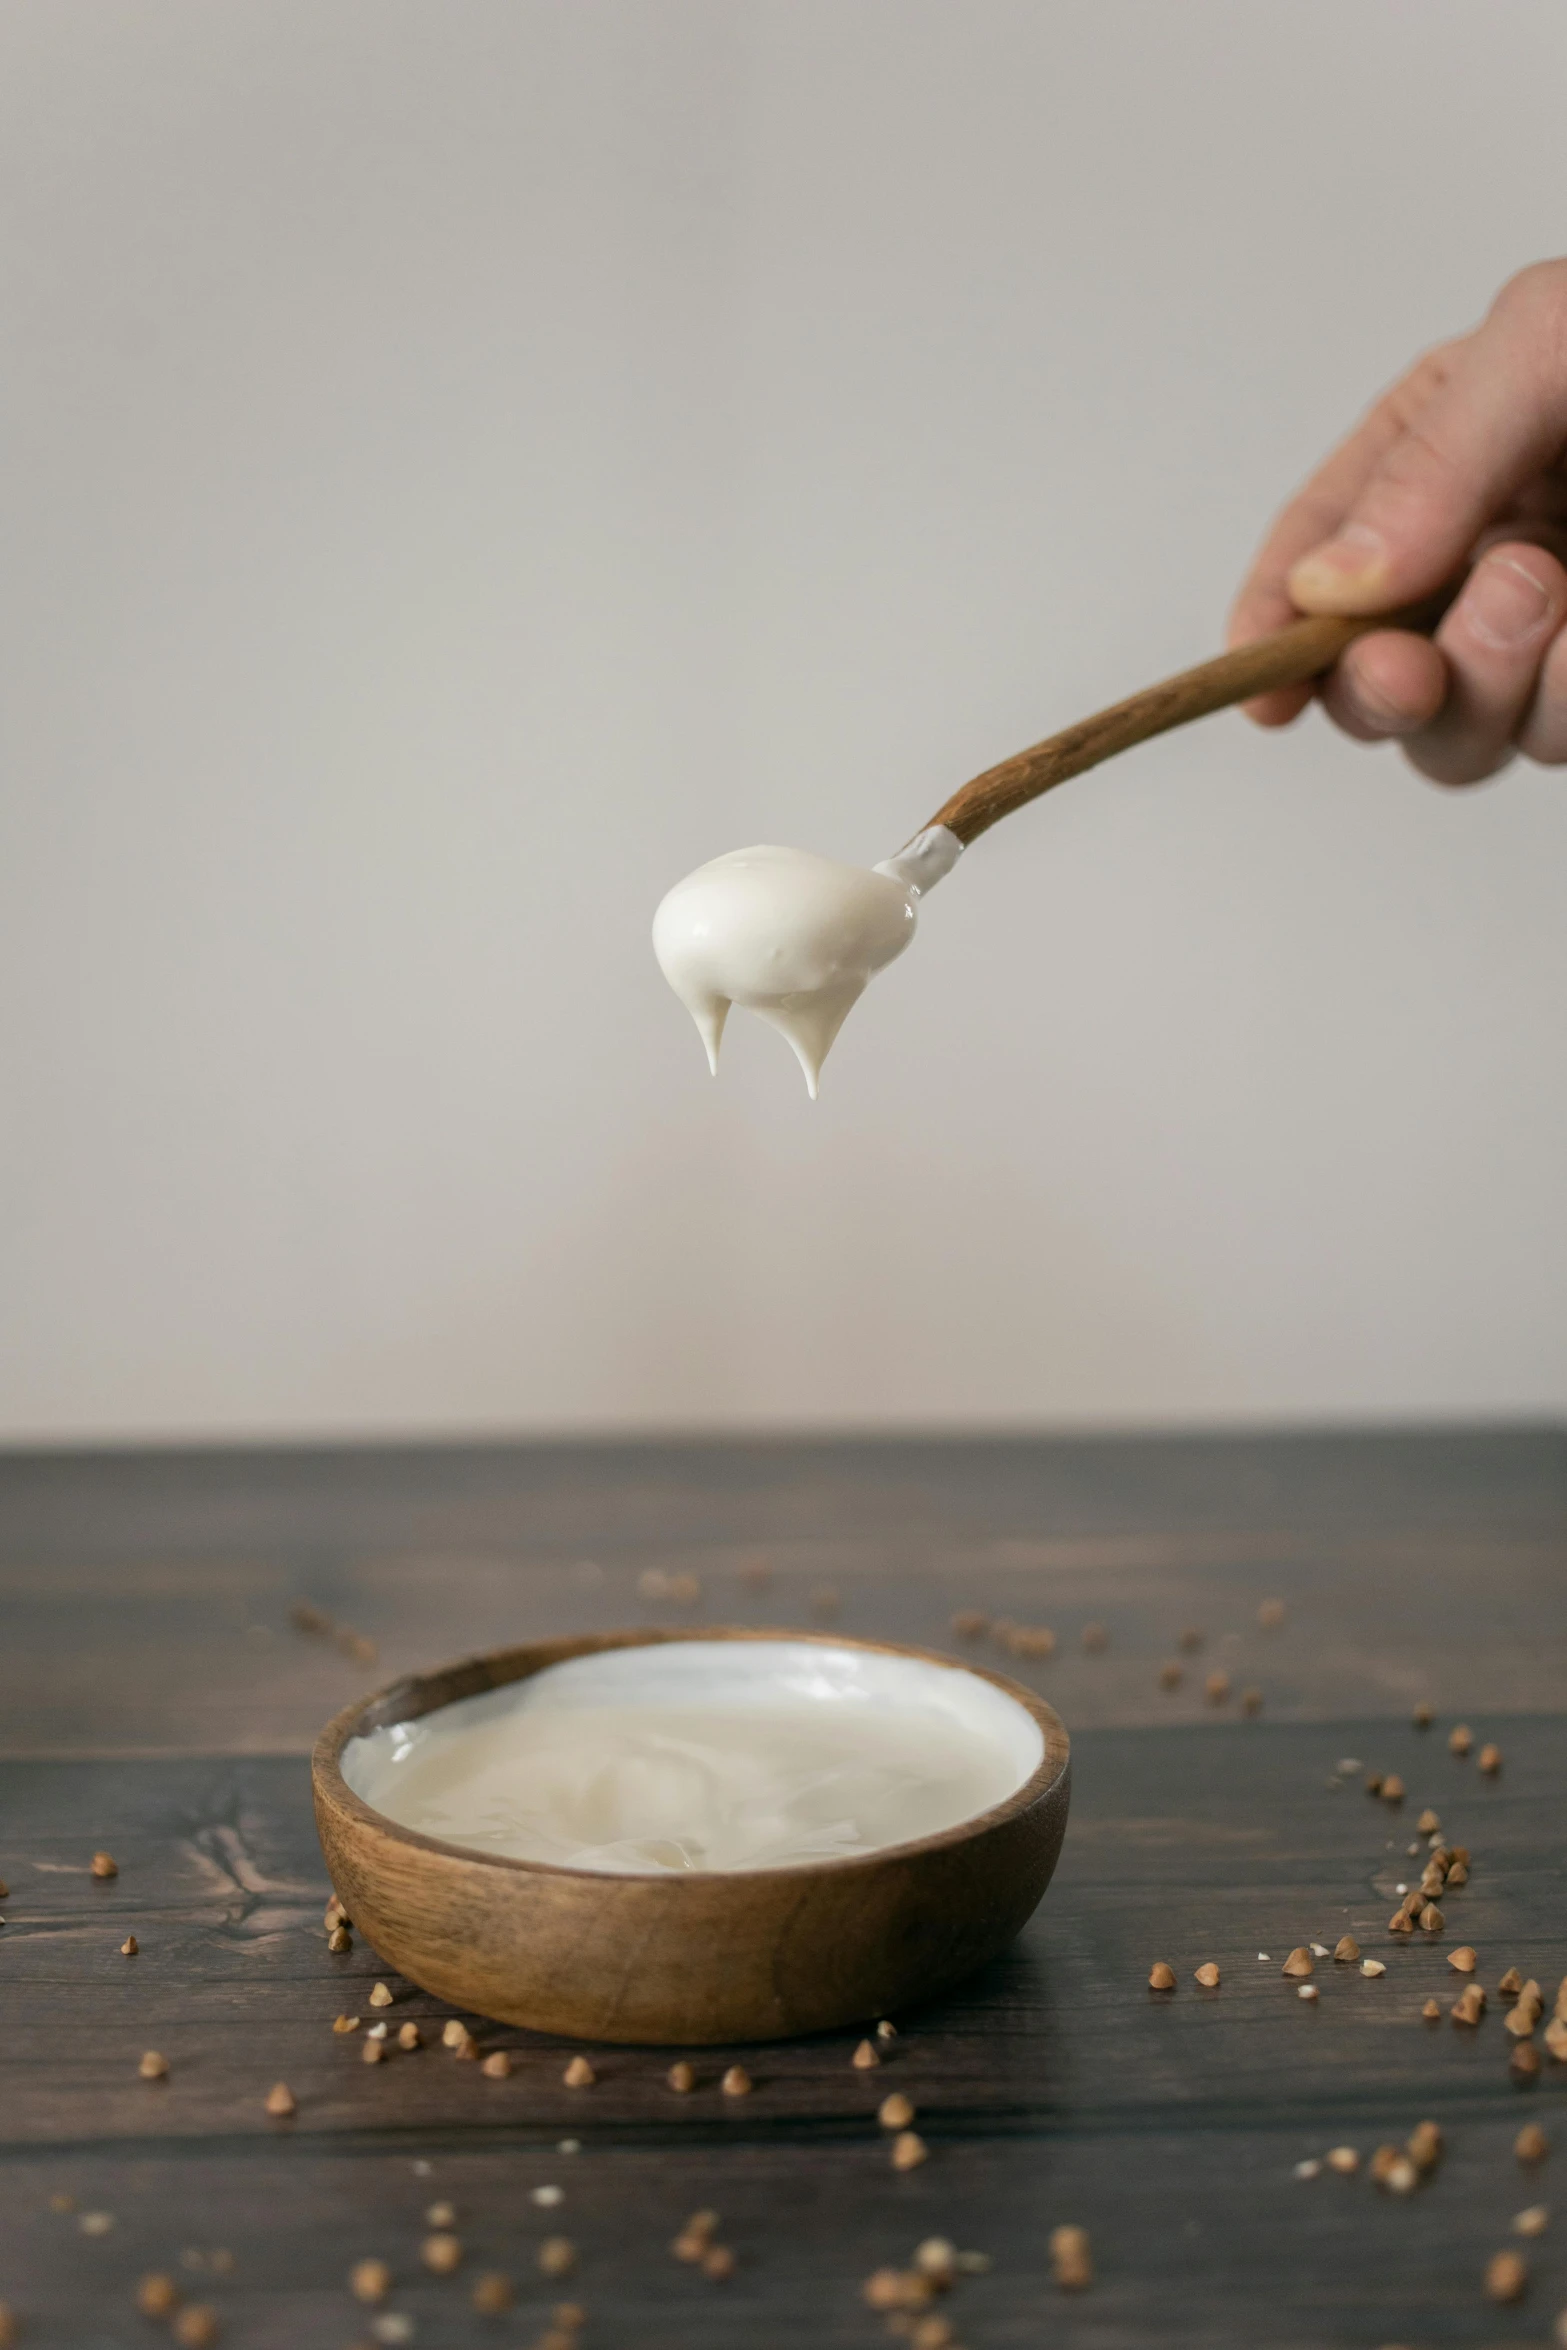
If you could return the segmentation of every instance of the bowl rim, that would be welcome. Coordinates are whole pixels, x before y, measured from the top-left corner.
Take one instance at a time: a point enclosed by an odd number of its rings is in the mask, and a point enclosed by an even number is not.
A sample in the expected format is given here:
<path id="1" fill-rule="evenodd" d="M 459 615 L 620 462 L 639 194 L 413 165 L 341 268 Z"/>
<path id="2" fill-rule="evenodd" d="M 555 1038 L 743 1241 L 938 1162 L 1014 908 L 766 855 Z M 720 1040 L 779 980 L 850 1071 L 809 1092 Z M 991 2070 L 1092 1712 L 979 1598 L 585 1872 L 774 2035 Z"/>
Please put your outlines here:
<path id="1" fill-rule="evenodd" d="M 341 1814 L 413 1850 L 517 1875 L 554 1878 L 603 1889 L 624 1886 L 712 1888 L 725 1883 L 747 1886 L 800 1881 L 816 1876 L 843 1877 L 953 1849 L 1022 1816 L 1057 1789 L 1070 1773 L 1070 1736 L 1050 1703 L 1009 1676 L 920 1645 L 797 1628 L 704 1625 L 688 1627 L 649 1627 L 556 1637 L 486 1651 L 397 1680 L 345 1707 L 324 1726 L 311 1752 L 311 1774 L 314 1793 Z M 349 1740 L 367 1731 L 423 1715 L 590 1653 L 679 1642 L 730 1640 L 849 1647 L 914 1659 L 985 1681 L 1018 1703 L 1040 1730 L 1044 1749 L 1038 1766 L 1010 1796 L 948 1829 L 854 1855 L 759 1869 L 675 1871 L 603 1871 L 491 1852 L 409 1828 L 365 1801 L 348 1785 L 340 1764 Z M 472 1676 L 473 1687 L 459 1687 L 410 1710 L 408 1700 L 440 1684 Z M 490 1664 L 532 1657 L 539 1661 L 527 1670 L 491 1676 Z"/>

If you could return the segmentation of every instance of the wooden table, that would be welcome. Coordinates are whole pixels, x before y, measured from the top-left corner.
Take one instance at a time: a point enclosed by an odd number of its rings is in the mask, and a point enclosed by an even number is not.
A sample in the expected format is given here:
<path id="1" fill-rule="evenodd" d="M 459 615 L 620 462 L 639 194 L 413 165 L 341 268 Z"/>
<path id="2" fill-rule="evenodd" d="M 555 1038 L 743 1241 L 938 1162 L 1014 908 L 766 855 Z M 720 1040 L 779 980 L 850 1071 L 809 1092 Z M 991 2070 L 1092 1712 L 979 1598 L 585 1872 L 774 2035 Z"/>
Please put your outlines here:
<path id="1" fill-rule="evenodd" d="M 1496 1982 L 1510 1963 L 1554 1991 L 1567 1966 L 1567 1438 L 1545 1430 L 1279 1440 L 752 1443 L 15 1456 L 0 1462 L 0 2034 L 0 2287 L 26 2343 L 82 2350 L 168 2338 L 132 2308 L 135 2279 L 158 2268 L 219 2313 L 224 2344 L 330 2350 L 402 2336 L 425 2346 L 535 2342 L 568 2295 L 587 2311 L 582 2350 L 870 2345 L 889 2338 L 861 2283 L 935 2234 L 990 2258 L 938 2308 L 965 2346 L 1544 2344 L 1567 2297 L 1567 2064 L 1515 2086 Z M 304 1758 L 317 1726 L 360 1688 L 471 1649 L 563 1630 L 651 1620 L 824 1623 L 947 1647 L 959 1607 L 1057 1631 L 1055 1656 L 1009 1666 L 1054 1701 L 1074 1732 L 1074 1817 L 1056 1883 L 1016 1950 L 939 2010 L 906 2017 L 881 2071 L 854 2070 L 851 2034 L 749 2052 L 750 2099 L 720 2097 L 721 2051 L 699 2056 L 697 2093 L 674 2097 L 660 2051 L 602 2051 L 594 2089 L 567 2090 L 560 2044 L 479 2026 L 516 2059 L 505 2081 L 430 2046 L 372 2069 L 330 2019 L 368 2008 L 374 1953 L 329 1954 Z M 1475 1857 L 1440 1938 L 1386 1932 L 1425 1805 Z M 1403 2199 L 1357 2177 L 1294 2175 L 1331 2146 L 1399 2142 L 1427 2115 L 1448 2134 L 1440 2172 Z M 739 2266 L 722 2284 L 669 2256 L 682 2219 L 714 2207 Z M 1289 1948 L 1351 1932 L 1388 1971 L 1318 1962 L 1312 2007 L 1279 1972 Z M 914 2100 L 931 2159 L 897 2176 L 873 2109 L 895 2086 Z M 1097 2282 L 1073 2297 L 1052 2283 L 1049 2231 L 1066 2222 L 1091 2232 Z M 1491 2010 L 1475 2032 L 1448 2022 L 1456 1943 L 1476 1945 Z M 454 2203 L 464 2264 L 446 2279 L 419 2265 L 426 2206 Z M 1530 2292 L 1515 2309 L 1485 2302 L 1486 2259 L 1511 2244 L 1530 2260 Z M 355 2304 L 345 2274 L 364 2256 L 386 2259 L 396 2282 L 378 2308 Z M 1458 1716 L 1505 1756 L 1494 1780 L 1447 1750 Z M 485 2269 L 516 2280 L 508 2315 L 476 2315 L 468 2295 Z M 1511 2144 L 1531 2117 L 1557 2142 L 1538 2170 L 1520 2168 Z M 568 2283 L 538 2274 L 538 2245 L 563 2234 L 578 2248 Z M 1537 2241 L 1510 2234 L 1513 2215 L 1536 2202 L 1564 2207 Z M 697 1575 L 695 1604 L 645 1597 L 648 1576 Z M 301 1600 L 345 1627 L 344 1643 L 290 1627 Z M 439 2005 L 400 1983 L 391 2021 L 439 2019 Z M 1362 1792 L 1369 1768 L 1404 1777 L 1399 1809 Z M 285 2123 L 262 2108 L 280 2078 L 298 2101 Z M 1180 1980 L 1163 2000 L 1146 1988 L 1160 1956 Z M 138 2077 L 147 2048 L 167 2056 L 166 2082 Z M 95 1848 L 119 1861 L 112 1881 L 88 1873 Z"/>

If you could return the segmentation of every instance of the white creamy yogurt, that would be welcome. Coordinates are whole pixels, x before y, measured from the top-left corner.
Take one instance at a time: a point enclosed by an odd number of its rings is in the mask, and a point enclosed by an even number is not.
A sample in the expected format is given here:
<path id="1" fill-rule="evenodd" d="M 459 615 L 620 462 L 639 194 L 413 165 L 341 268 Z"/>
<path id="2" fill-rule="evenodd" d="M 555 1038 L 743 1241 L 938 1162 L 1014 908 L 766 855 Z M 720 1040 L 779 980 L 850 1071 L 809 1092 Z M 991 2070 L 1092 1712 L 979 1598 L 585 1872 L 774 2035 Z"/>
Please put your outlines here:
<path id="1" fill-rule="evenodd" d="M 600 1652 L 350 1742 L 341 1764 L 349 1787 L 390 1819 L 426 1834 L 491 1853 L 616 1874 L 775 1868 L 865 1853 L 950 1829 L 1007 1799 L 1040 1764 L 1044 1741 L 1031 1716 L 1004 1692 L 964 1669 L 845 1646 L 772 1639 L 756 1641 L 681 1641 Z"/>
<path id="2" fill-rule="evenodd" d="M 917 901 L 954 863 L 962 845 L 943 827 L 918 835 L 898 856 L 868 870 L 802 850 L 764 845 L 728 853 L 703 865 L 670 890 L 657 909 L 653 927 L 654 950 L 667 981 L 695 1019 L 715 1075 L 726 1016 L 733 1002 L 754 1010 L 787 1038 L 803 1068 L 809 1093 L 815 1099 L 821 1066 L 848 1013 L 874 974 L 903 951 L 915 932 Z"/>

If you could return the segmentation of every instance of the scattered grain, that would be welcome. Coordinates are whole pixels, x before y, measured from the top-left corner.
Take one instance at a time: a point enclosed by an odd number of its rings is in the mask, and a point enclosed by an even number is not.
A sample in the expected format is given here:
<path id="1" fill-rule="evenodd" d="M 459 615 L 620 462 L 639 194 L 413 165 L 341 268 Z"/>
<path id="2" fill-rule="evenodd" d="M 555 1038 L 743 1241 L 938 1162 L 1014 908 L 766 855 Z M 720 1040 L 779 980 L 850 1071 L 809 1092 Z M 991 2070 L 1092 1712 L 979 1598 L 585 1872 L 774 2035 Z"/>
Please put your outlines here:
<path id="1" fill-rule="evenodd" d="M 1468 1755 L 1473 1745 L 1473 1734 L 1467 1725 L 1459 1724 L 1450 1732 L 1448 1742 L 1450 1750 L 1455 1756 L 1464 1757 Z"/>
<path id="2" fill-rule="evenodd" d="M 1412 1723 L 1416 1729 L 1425 1730 L 1431 1726 L 1434 1718 L 1432 1706 L 1422 1700 L 1413 1708 Z"/>
<path id="3" fill-rule="evenodd" d="M 696 2085 L 696 2076 L 694 2068 L 688 2061 L 680 2060 L 670 2067 L 666 2075 L 667 2086 L 673 2091 L 681 2095 L 691 2093 Z M 876 2060 L 872 2051 L 872 2062 Z"/>
<path id="4" fill-rule="evenodd" d="M 349 2273 L 348 2281 L 350 2293 L 363 2304 L 375 2304 L 384 2299 L 392 2284 L 392 2273 L 387 2263 L 379 2258 L 365 2258 L 355 2263 Z"/>
<path id="5" fill-rule="evenodd" d="M 722 2076 L 720 2086 L 723 2094 L 732 2098 L 744 2097 L 751 2093 L 753 2086 L 751 2077 L 743 2066 L 736 2064 L 729 2067 Z"/>
<path id="6" fill-rule="evenodd" d="M 1550 2151 L 1550 2142 L 1544 2130 L 1536 2123 L 1531 2122 L 1522 2127 L 1514 2140 L 1513 2151 L 1518 2162 L 1533 2165 L 1546 2158 Z"/>
<path id="7" fill-rule="evenodd" d="M 295 2097 L 286 2083 L 279 2081 L 269 2091 L 264 2101 L 264 2107 L 267 2114 L 275 2118 L 287 2118 L 293 2116 L 297 2109 Z"/>
<path id="8" fill-rule="evenodd" d="M 443 2045 L 449 2048 L 457 2046 L 468 2034 L 468 2028 L 459 2018 L 451 2017 L 444 2022 L 441 2037 Z"/>
<path id="9" fill-rule="evenodd" d="M 498 2080 L 509 2078 L 512 2068 L 511 2056 L 506 2050 L 500 2049 L 492 2052 L 483 2059 L 479 2069 L 485 2077 Z"/>
<path id="10" fill-rule="evenodd" d="M 1385 1962 L 1372 1958 L 1366 1958 L 1361 1961 L 1360 1970 L 1363 1976 L 1371 1979 L 1380 1978 L 1386 1974 Z"/>
<path id="11" fill-rule="evenodd" d="M 1553 2062 L 1567 2064 L 1567 2020 L 1555 2015 L 1546 2026 L 1543 2037 Z"/>
<path id="12" fill-rule="evenodd" d="M 597 2077 L 592 2064 L 579 2053 L 570 2060 L 563 2073 L 563 2083 L 570 2088 L 577 2089 L 589 2087 L 595 2084 Z"/>
<path id="13" fill-rule="evenodd" d="M 706 2252 L 700 2264 L 705 2275 L 712 2281 L 724 2281 L 733 2275 L 736 2265 L 736 2256 L 728 2246 L 715 2245 Z"/>
<path id="14" fill-rule="evenodd" d="M 1409 1934 L 1413 1932 L 1413 1920 L 1402 1908 L 1389 1919 L 1388 1930 L 1395 1934 Z"/>
<path id="15" fill-rule="evenodd" d="M 1054 2279 L 1059 2288 L 1072 2291 L 1086 2289 L 1094 2282 L 1090 2242 L 1087 2231 L 1078 2226 L 1059 2226 L 1051 2231 L 1050 2249 Z"/>
<path id="16" fill-rule="evenodd" d="M 1369 1797 L 1381 1797 L 1383 1783 L 1382 1774 L 1375 1772 L 1371 1772 L 1366 1775 L 1364 1782 L 1364 1790 Z"/>
<path id="17" fill-rule="evenodd" d="M 1173 1690 L 1180 1686 L 1184 1677 L 1182 1665 L 1171 1660 L 1161 1665 L 1158 1677 L 1160 1687 L 1166 1690 Z"/>
<path id="18" fill-rule="evenodd" d="M 1424 1932 L 1434 1935 L 1443 1932 L 1445 1925 L 1445 1916 L 1441 1909 L 1429 1900 L 1419 1913 L 1419 1925 Z"/>
<path id="19" fill-rule="evenodd" d="M 438 2231 L 450 2230 L 455 2226 L 457 2214 L 455 2205 L 447 2200 L 440 2200 L 427 2207 L 424 2216 L 427 2226 Z"/>
<path id="20" fill-rule="evenodd" d="M 1007 1644 L 1015 1656 L 1026 1659 L 1043 1659 L 1052 1656 L 1057 1644 L 1053 1630 L 1040 1626 L 1019 1626 L 1014 1629 Z"/>
<path id="21" fill-rule="evenodd" d="M 907 2128 L 915 2119 L 915 2107 L 903 2093 L 895 2092 L 884 2099 L 878 2109 L 878 2119 L 882 2127 L 891 2130 L 902 2130 Z"/>
<path id="22" fill-rule="evenodd" d="M 383 1980 L 376 1980 L 369 1994 L 368 2004 L 377 2009 L 390 2007 L 394 2002 L 394 1995 L 389 1985 Z"/>
<path id="23" fill-rule="evenodd" d="M 470 2297 L 471 2305 L 480 2315 L 500 2315 L 511 2307 L 514 2296 L 512 2281 L 505 2272 L 491 2271 L 482 2273 L 475 2281 Z"/>
<path id="24" fill-rule="evenodd" d="M 159 2051 L 149 2050 L 144 2053 L 139 2061 L 138 2070 L 141 2078 L 150 2081 L 162 2080 L 168 2077 L 169 2067 L 167 2060 Z"/>
<path id="25" fill-rule="evenodd" d="M 1341 2175 L 1348 2176 L 1356 2173 L 1361 2165 L 1358 2150 L 1351 2146 L 1343 2145 L 1329 2150 L 1325 2159 L 1329 2168 Z"/>
<path id="26" fill-rule="evenodd" d="M 912 2263 L 920 2275 L 927 2278 L 940 2290 L 946 2290 L 952 2285 L 958 2272 L 959 2256 L 955 2247 L 947 2238 L 933 2237 L 924 2240 L 916 2248 Z"/>
<path id="27" fill-rule="evenodd" d="M 1347 1934 L 1342 1936 L 1334 1947 L 1332 1954 L 1335 1962 L 1347 1964 L 1358 1960 L 1361 1955 L 1360 1947 L 1351 1935 Z"/>
<path id="28" fill-rule="evenodd" d="M 346 1926 L 340 1925 L 331 1930 L 327 1938 L 327 1949 L 334 1954 L 341 1954 L 351 1950 L 353 1946 L 351 1934 Z"/>
<path id="29" fill-rule="evenodd" d="M 404 2023 L 398 2030 L 398 2045 L 404 2052 L 412 2052 L 420 2048 L 422 2044 L 421 2034 L 417 2024 L 410 2021 Z"/>
<path id="30" fill-rule="evenodd" d="M 1433 1996 L 1427 1999 L 1423 2005 L 1421 2011 L 1422 2016 L 1428 2023 L 1440 2021 L 1441 2011 L 1439 2004 Z"/>
<path id="31" fill-rule="evenodd" d="M 886 2267 L 875 2272 L 864 2281 L 862 2296 L 871 2308 L 886 2312 L 915 2309 L 928 2305 L 934 2290 L 930 2280 L 913 2270 L 902 2270 Z"/>
<path id="32" fill-rule="evenodd" d="M 1205 1638 L 1203 1632 L 1195 1628 L 1186 1628 L 1179 1636 L 1177 1645 L 1183 1652 L 1194 1653 L 1202 1647 Z"/>
<path id="33" fill-rule="evenodd" d="M 128 1957 L 137 1955 L 139 1951 L 139 1944 L 135 1935 L 128 1935 L 126 1939 L 120 1946 L 120 1953 Z"/>
<path id="34" fill-rule="evenodd" d="M 1450 1888 L 1459 1889 L 1468 1882 L 1469 1871 L 1467 1864 L 1461 1861 L 1454 1861 L 1448 1868 L 1446 1874 L 1447 1884 Z"/>
<path id="35" fill-rule="evenodd" d="M 1215 1962 L 1209 1961 L 1200 1965 L 1195 1971 L 1195 1979 L 1202 1987 L 1210 1989 L 1218 1987 L 1221 1979 L 1220 1970 Z"/>
<path id="36" fill-rule="evenodd" d="M 366 2038 L 361 2050 L 361 2060 L 364 2064 L 371 2065 L 379 2064 L 385 2059 L 387 2052 L 385 2041 L 372 2035 Z"/>
<path id="37" fill-rule="evenodd" d="M 1445 2151 L 1442 2131 L 1436 2121 L 1427 2119 L 1418 2123 L 1406 2143 L 1406 2152 L 1420 2172 L 1434 2171 Z"/>
<path id="38" fill-rule="evenodd" d="M 1483 1746 L 1477 1758 L 1477 1764 L 1480 1771 L 1488 1775 L 1498 1774 L 1502 1766 L 1502 1757 L 1500 1749 L 1494 1743 Z"/>
<path id="39" fill-rule="evenodd" d="M 1541 2057 L 1531 2041 L 1522 2040 L 1513 2048 L 1509 2063 L 1509 2070 L 1515 2080 L 1521 2084 L 1531 2082 L 1537 2078 L 1541 2068 Z"/>
<path id="40" fill-rule="evenodd" d="M 956 2339 L 950 2320 L 939 2314 L 929 2314 L 915 2322 L 910 2336 L 911 2350 L 953 2350 Z"/>
<path id="41" fill-rule="evenodd" d="M 1148 1978 L 1150 1988 L 1156 1991 L 1163 1992 L 1173 1990 L 1176 1985 L 1176 1977 L 1174 1971 L 1167 1962 L 1160 1960 L 1153 1965 Z"/>
<path id="42" fill-rule="evenodd" d="M 1374 2182 L 1380 2185 L 1384 2183 L 1390 2170 L 1400 2158 L 1399 2149 L 1391 2144 L 1384 2143 L 1375 2149 L 1369 2164 L 1369 2173 Z"/>
<path id="43" fill-rule="evenodd" d="M 989 1618 L 980 1611 L 971 1609 L 958 1611 L 952 1618 L 951 1628 L 955 1636 L 964 1640 L 974 1640 L 983 1637 L 990 1627 Z"/>
<path id="44" fill-rule="evenodd" d="M 1312 2180 L 1320 2176 L 1322 2166 L 1321 2161 L 1316 2158 L 1307 2158 L 1294 2165 L 1292 2174 L 1295 2179 L 1304 2182 Z"/>
<path id="45" fill-rule="evenodd" d="M 168 2317 L 178 2306 L 182 2297 L 176 2279 L 164 2272 L 150 2272 L 140 2279 L 135 2292 L 135 2304 L 141 2314 L 154 2318 Z"/>
<path id="46" fill-rule="evenodd" d="M 928 2149 L 922 2138 L 911 2129 L 898 2134 L 892 2143 L 891 2156 L 892 2167 L 899 2172 L 905 2172 L 921 2165 L 928 2159 Z"/>
<path id="47" fill-rule="evenodd" d="M 1472 1946 L 1461 1945 L 1448 1953 L 1447 1962 L 1450 1967 L 1461 1974 L 1473 1975 L 1477 1964 L 1477 1954 Z"/>
<path id="48" fill-rule="evenodd" d="M 1498 2303 L 1510 2303 L 1521 2299 L 1528 2283 L 1528 2267 L 1521 2254 L 1505 2249 L 1493 2255 L 1487 2264 L 1484 2276 L 1484 2288 L 1487 2298 Z"/>
<path id="49" fill-rule="evenodd" d="M 1217 1707 L 1227 1702 L 1230 1692 L 1229 1676 L 1221 1670 L 1215 1670 L 1207 1676 L 1204 1688 L 1205 1703 Z"/>
<path id="50" fill-rule="evenodd" d="M 1498 1990 L 1503 1996 L 1510 1997 L 1516 1996 L 1522 1989 L 1523 1981 L 1516 1967 L 1509 1967 L 1499 1981 Z"/>
<path id="51" fill-rule="evenodd" d="M 115 2224 L 114 2215 L 101 2211 L 90 2211 L 80 2216 L 79 2225 L 81 2232 L 90 2237 L 99 2237 L 111 2232 Z"/>
<path id="52" fill-rule="evenodd" d="M 719 2215 L 715 2210 L 705 2209 L 692 2214 L 672 2243 L 670 2249 L 676 2258 L 689 2263 L 699 2262 L 712 2242 L 719 2225 Z"/>
<path id="53" fill-rule="evenodd" d="M 1398 2155 L 1388 2167 L 1381 2183 L 1387 2192 L 1399 2195 L 1408 2195 L 1418 2186 L 1419 2174 L 1413 2162 L 1405 2155 Z"/>
<path id="54" fill-rule="evenodd" d="M 1512 2228 L 1514 2233 L 1527 2238 L 1536 2238 L 1546 2231 L 1550 2217 L 1548 2206 L 1536 2205 L 1519 2212 L 1513 2219 Z"/>
<path id="55" fill-rule="evenodd" d="M 544 2239 L 539 2248 L 537 2262 L 541 2274 L 553 2279 L 560 2278 L 572 2273 L 577 2263 L 577 2250 L 572 2240 L 557 2236 Z"/>
<path id="56" fill-rule="evenodd" d="M 1292 1950 L 1284 1963 L 1281 1971 L 1285 1976 L 1295 1978 L 1308 1977 L 1314 1973 L 1314 1961 L 1308 1948 L 1304 1946 L 1298 1946 Z"/>
<path id="57" fill-rule="evenodd" d="M 1402 1779 L 1396 1774 L 1388 1774 L 1383 1779 L 1380 1792 L 1383 1800 L 1392 1806 L 1402 1802 L 1406 1791 Z"/>
<path id="58" fill-rule="evenodd" d="M 889 2043 L 898 2037 L 897 2027 L 890 2020 L 880 2019 L 876 2027 L 876 2035 L 879 2042 Z"/>
<path id="59" fill-rule="evenodd" d="M 180 2350 L 210 2350 L 220 2339 L 220 2326 L 216 2311 L 209 2305 L 191 2304 L 177 2314 L 173 2321 L 172 2336 Z"/>
<path id="60" fill-rule="evenodd" d="M 452 2273 L 461 2264 L 463 2249 L 460 2239 L 448 2230 L 442 2229 L 427 2236 L 421 2244 L 420 2253 L 423 2264 L 434 2273 L 443 2275 Z"/>

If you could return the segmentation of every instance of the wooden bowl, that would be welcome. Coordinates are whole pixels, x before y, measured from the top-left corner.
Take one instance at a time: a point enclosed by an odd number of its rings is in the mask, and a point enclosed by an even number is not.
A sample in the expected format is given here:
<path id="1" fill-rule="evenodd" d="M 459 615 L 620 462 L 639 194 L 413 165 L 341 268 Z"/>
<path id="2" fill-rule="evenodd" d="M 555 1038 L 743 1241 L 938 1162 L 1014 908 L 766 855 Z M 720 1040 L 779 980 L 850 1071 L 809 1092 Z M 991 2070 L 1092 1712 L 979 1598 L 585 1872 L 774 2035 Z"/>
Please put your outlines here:
<path id="1" fill-rule="evenodd" d="M 705 1629 L 633 1631 L 547 1641 L 493 1653 L 401 1682 L 343 1711 L 322 1733 L 311 1759 L 316 1818 L 333 1885 L 354 1923 L 391 1967 L 453 2005 L 521 2026 L 599 2041 L 691 2045 L 779 2038 L 834 2028 L 906 2009 L 948 1989 L 997 1954 L 1029 1919 L 1051 1879 L 1066 1827 L 1070 1785 L 1069 1736 L 1052 1708 L 1018 1683 L 919 1648 L 804 1633 Z M 611 1874 L 500 1856 L 442 1841 L 395 1823 L 353 1793 L 340 1766 L 351 1739 L 595 1652 L 669 1642 L 772 1640 L 915 1659 L 992 1685 L 1029 1714 L 1044 1742 L 1040 1764 L 1007 1800 L 940 1834 L 846 1858 L 746 1871 Z"/>

